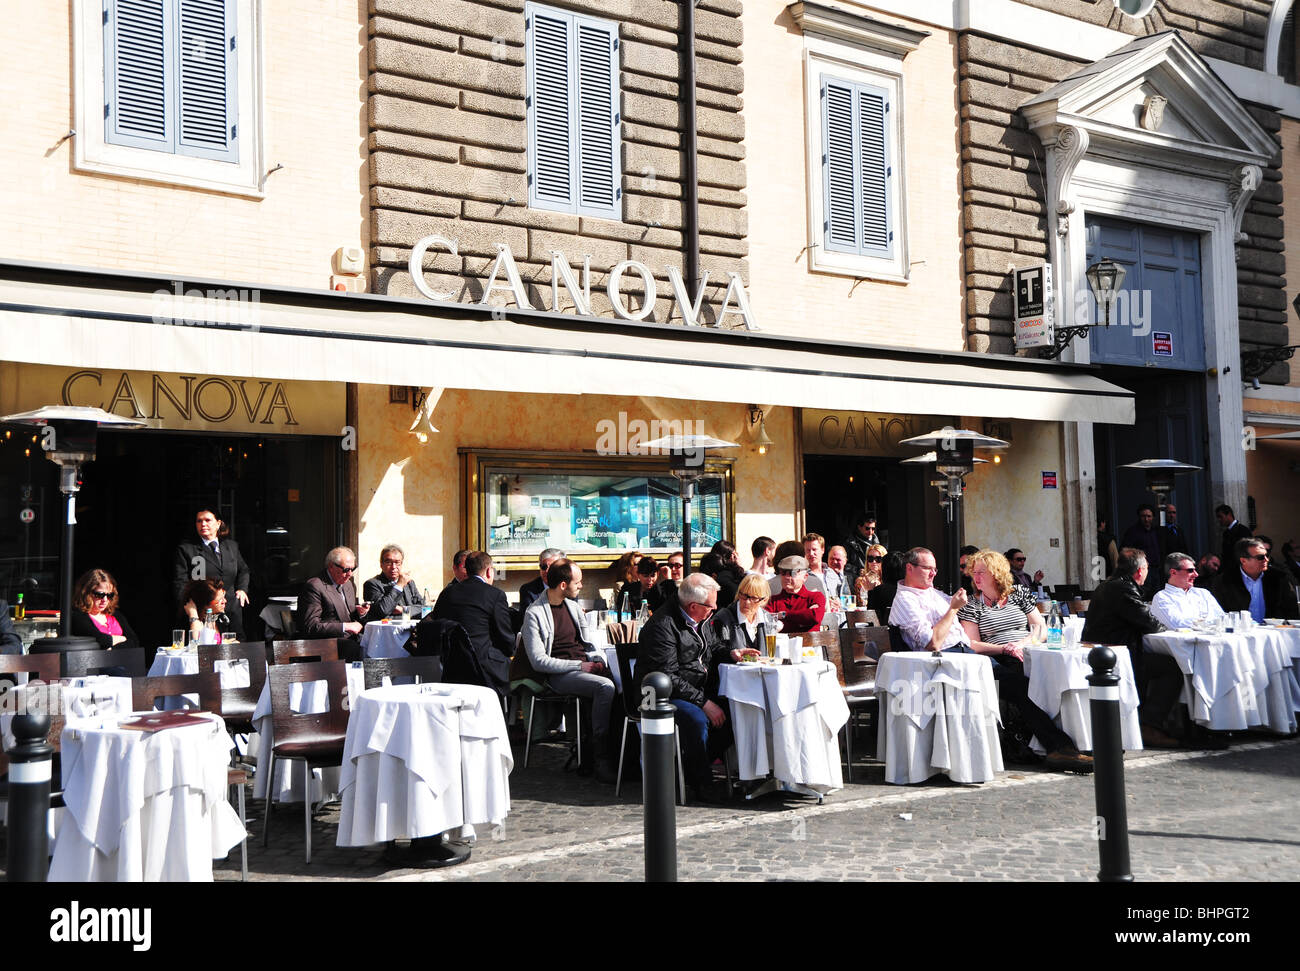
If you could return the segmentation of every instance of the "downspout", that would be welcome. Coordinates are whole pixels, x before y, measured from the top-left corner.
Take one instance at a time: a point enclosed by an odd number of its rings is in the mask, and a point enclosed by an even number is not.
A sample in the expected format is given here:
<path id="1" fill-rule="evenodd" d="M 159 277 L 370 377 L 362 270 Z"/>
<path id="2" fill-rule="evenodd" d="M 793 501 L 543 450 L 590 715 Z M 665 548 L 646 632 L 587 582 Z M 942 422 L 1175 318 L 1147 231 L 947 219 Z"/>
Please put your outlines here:
<path id="1" fill-rule="evenodd" d="M 679 49 L 680 63 L 680 94 L 683 107 L 682 170 L 683 207 L 682 220 L 684 259 L 683 273 L 688 296 L 693 300 L 699 289 L 700 260 L 698 161 L 695 36 L 695 0 L 682 0 Z"/>

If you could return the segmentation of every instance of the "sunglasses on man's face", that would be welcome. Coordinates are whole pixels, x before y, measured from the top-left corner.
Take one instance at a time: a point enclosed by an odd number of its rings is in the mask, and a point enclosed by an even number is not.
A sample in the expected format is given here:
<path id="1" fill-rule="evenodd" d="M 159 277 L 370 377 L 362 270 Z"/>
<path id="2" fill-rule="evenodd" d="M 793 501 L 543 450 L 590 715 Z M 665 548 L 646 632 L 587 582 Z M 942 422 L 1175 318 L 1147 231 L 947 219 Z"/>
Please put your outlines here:
<path id="1" fill-rule="evenodd" d="M 807 571 L 802 570 L 784 569 L 778 569 L 777 572 L 779 576 L 794 576 Z"/>

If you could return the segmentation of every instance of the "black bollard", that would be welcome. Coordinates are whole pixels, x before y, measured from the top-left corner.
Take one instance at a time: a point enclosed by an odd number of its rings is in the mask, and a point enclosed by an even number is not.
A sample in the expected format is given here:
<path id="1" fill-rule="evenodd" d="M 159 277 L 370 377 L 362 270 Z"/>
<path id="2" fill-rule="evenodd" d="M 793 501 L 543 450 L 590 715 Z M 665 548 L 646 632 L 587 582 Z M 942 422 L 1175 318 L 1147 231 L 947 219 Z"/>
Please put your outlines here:
<path id="1" fill-rule="evenodd" d="M 16 715 L 11 722 L 15 743 L 9 754 L 10 763 L 9 778 L 7 877 L 9 882 L 46 882 L 49 865 L 48 840 L 48 818 L 51 790 L 51 772 L 53 748 L 46 742 L 51 720 L 42 708 Z"/>
<path id="2" fill-rule="evenodd" d="M 1125 799 L 1124 768 L 1119 698 L 1120 678 L 1115 674 L 1116 654 L 1107 646 L 1096 646 L 1090 652 L 1087 659 L 1094 672 L 1088 676 L 1093 747 L 1095 799 L 1100 867 L 1097 878 L 1102 882 L 1132 882 Z"/>
<path id="3" fill-rule="evenodd" d="M 640 730 L 642 748 L 645 878 L 646 882 L 677 882 L 675 811 L 675 779 L 674 708 L 668 701 L 671 694 L 671 681 L 664 673 L 655 672 L 646 676 L 641 683 Z"/>

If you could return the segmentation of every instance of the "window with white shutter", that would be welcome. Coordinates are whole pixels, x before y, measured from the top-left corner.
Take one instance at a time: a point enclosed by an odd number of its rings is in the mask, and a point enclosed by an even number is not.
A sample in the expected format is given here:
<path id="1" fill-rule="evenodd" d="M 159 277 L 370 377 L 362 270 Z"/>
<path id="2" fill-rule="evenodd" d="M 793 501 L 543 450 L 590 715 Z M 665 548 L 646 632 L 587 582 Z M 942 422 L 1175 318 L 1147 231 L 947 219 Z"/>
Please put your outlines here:
<path id="1" fill-rule="evenodd" d="M 525 8 L 527 81 L 528 167 L 529 203 L 531 207 L 621 220 L 621 195 L 618 24 L 570 12 L 529 3 Z"/>
<path id="2" fill-rule="evenodd" d="M 236 0 L 103 0 L 104 141 L 111 144 L 238 164 L 239 160 L 238 126 Z"/>

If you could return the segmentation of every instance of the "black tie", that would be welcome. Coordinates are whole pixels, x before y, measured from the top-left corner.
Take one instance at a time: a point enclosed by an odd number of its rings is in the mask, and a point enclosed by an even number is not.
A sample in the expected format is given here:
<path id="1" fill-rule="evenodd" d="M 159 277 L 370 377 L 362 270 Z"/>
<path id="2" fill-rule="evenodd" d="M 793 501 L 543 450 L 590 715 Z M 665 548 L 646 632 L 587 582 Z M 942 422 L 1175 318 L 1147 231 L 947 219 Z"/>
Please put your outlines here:
<path id="1" fill-rule="evenodd" d="M 214 541 L 210 546 L 219 570 L 221 567 L 221 557 L 219 545 Z"/>

